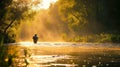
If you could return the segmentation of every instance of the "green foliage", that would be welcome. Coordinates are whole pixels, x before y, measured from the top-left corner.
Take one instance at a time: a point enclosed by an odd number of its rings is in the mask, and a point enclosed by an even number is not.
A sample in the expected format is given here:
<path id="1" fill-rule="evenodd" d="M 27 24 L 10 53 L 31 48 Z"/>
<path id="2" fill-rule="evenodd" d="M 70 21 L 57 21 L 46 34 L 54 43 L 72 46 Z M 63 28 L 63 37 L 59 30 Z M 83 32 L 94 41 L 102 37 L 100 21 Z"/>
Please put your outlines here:
<path id="1" fill-rule="evenodd" d="M 3 44 L 3 40 L 1 40 L 0 43 L 0 66 L 5 67 L 13 67 L 14 65 L 14 59 L 19 56 L 18 53 L 18 48 L 14 46 L 10 46 L 6 45 Z"/>
<path id="2" fill-rule="evenodd" d="M 55 32 L 57 30 L 53 27 L 58 27 L 63 30 L 64 29 L 64 32 L 60 33 L 62 34 L 63 39 L 64 39 L 67 41 L 71 41 L 94 42 L 119 42 L 119 40 L 120 36 L 115 34 L 120 34 L 120 30 L 119 15 L 120 11 L 119 10 L 119 2 L 116 0 L 111 1 L 101 0 L 97 1 L 99 0 L 58 0 L 58 1 L 54 7 L 56 7 L 52 10 L 51 8 L 48 12 L 50 12 L 49 16 L 51 20 L 51 17 L 59 22 L 65 22 L 63 23 L 64 27 L 65 28 L 61 28 L 59 27 L 63 27 L 56 23 L 51 24 L 51 22 L 55 20 L 50 21 L 44 19 L 47 23 L 47 21 L 50 22 L 50 23 L 45 24 L 46 28 L 56 30 L 51 32 Z M 12 0 L 2 0 L 0 3 L 0 33 L 2 33 L 6 41 L 3 42 L 14 42 L 17 32 L 17 30 L 21 22 L 19 21 L 26 19 L 28 19 L 28 17 L 32 18 L 35 13 L 34 11 L 30 10 L 30 9 L 32 5 L 37 6 L 38 3 L 39 5 L 39 2 L 34 2 L 33 4 L 31 0 L 25 0 L 27 1 L 21 0 L 14 1 Z M 59 11 L 55 13 L 60 15 L 54 15 L 56 10 L 57 11 Z M 103 32 L 107 33 L 109 34 L 100 34 Z M 96 40 L 92 38 L 97 38 Z M 69 39 L 66 38 L 70 37 L 69 38 Z M 64 34 L 61 33 L 66 33 Z M 95 35 L 98 34 L 100 35 Z M 37 1 L 39 0 L 35 0 Z M 52 5 L 51 7 L 53 7 Z"/>
<path id="3" fill-rule="evenodd" d="M 10 42 L 15 42 L 15 38 L 17 33 L 17 30 L 20 24 L 20 21 L 22 20 L 29 19 L 26 17 L 31 17 L 31 14 L 33 17 L 34 12 L 30 11 L 30 7 L 33 5 L 30 5 L 30 1 L 16 0 L 18 1 L 10 0 L 2 0 L 0 3 L 0 33 L 2 33 L 5 38 L 6 41 L 4 41 L 5 43 Z"/>
<path id="4" fill-rule="evenodd" d="M 80 1 L 72 0 L 60 0 L 58 3 L 63 5 L 58 6 L 59 10 L 61 16 L 65 23 L 66 21 L 67 23 L 69 28 L 74 31 L 77 32 L 81 30 L 86 24 L 87 22 L 87 18 L 86 20 L 87 14 L 85 4 L 83 4 L 83 1 L 79 0 Z"/>
<path id="5" fill-rule="evenodd" d="M 8 65 L 6 61 L 5 60 L 8 54 L 7 53 L 8 48 L 5 46 L 3 44 L 4 37 L 0 35 L 0 65 L 6 67 L 8 67 Z"/>
<path id="6" fill-rule="evenodd" d="M 120 35 L 112 35 L 111 38 L 112 42 L 116 43 L 120 43 Z"/>
<path id="7" fill-rule="evenodd" d="M 120 43 L 120 35 L 108 34 L 103 33 L 101 34 L 97 35 L 99 34 L 94 35 L 96 34 L 91 35 L 81 36 L 77 36 L 73 38 L 69 39 L 69 38 L 64 40 L 67 40 L 65 41 L 74 42 L 82 42 L 89 43 L 87 42 L 94 43 Z M 67 37 L 67 36 L 66 35 L 66 37 Z"/>
<path id="8" fill-rule="evenodd" d="M 59 12 L 63 21 L 67 23 L 67 27 L 68 27 L 70 31 L 71 32 L 69 33 L 74 32 L 75 37 L 71 37 L 67 35 L 66 36 L 65 40 L 68 41 L 85 42 L 98 42 L 102 43 L 107 42 L 115 42 L 119 43 L 120 39 L 120 36 L 116 34 L 120 34 L 119 26 L 120 28 L 120 26 L 117 25 L 119 25 L 119 21 L 118 17 L 119 13 L 119 4 L 117 0 L 113 1 L 109 1 L 101 0 L 100 1 L 96 0 L 59 0 L 58 3 Z M 111 14 L 112 12 L 113 13 L 112 15 L 114 16 L 111 16 Z M 101 32 L 106 32 L 104 33 Z"/>

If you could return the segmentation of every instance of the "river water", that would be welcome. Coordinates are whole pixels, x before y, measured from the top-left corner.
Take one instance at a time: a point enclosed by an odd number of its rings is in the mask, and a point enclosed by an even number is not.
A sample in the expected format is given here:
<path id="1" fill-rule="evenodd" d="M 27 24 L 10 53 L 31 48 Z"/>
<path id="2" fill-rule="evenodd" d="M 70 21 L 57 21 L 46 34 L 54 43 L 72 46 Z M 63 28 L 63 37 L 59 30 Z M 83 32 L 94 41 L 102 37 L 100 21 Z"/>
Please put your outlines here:
<path id="1" fill-rule="evenodd" d="M 77 43 L 61 42 L 39 42 L 38 44 L 34 44 L 30 42 L 21 42 L 19 43 L 14 44 L 16 45 L 22 47 L 19 51 L 21 54 L 19 57 L 20 58 L 15 58 L 14 65 L 16 67 L 120 67 L 120 44 L 116 44 L 102 43 Z M 25 50 L 27 50 L 26 57 L 25 56 Z"/>

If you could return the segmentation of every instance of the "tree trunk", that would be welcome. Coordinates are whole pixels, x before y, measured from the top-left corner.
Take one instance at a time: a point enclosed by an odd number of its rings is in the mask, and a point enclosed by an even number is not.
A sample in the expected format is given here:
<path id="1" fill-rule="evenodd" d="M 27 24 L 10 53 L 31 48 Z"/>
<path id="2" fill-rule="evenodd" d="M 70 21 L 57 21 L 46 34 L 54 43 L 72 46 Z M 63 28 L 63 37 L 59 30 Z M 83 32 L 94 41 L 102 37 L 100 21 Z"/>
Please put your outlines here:
<path id="1" fill-rule="evenodd" d="M 16 19 L 15 17 L 5 29 L 3 33 L 5 34 L 9 28 L 14 22 Z"/>

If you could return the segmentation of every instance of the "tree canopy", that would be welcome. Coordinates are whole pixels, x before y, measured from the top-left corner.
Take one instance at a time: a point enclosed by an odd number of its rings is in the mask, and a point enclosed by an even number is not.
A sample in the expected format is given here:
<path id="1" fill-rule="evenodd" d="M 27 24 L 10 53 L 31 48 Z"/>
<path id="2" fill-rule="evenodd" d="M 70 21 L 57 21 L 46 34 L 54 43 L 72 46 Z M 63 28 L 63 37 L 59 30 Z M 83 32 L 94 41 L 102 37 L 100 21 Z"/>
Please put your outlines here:
<path id="1" fill-rule="evenodd" d="M 34 12 L 30 11 L 32 4 L 31 6 L 31 2 L 26 0 L 27 1 L 21 0 L 16 0 L 18 1 L 14 0 L 1 0 L 0 5 L 0 35 L 4 36 L 5 42 L 15 42 L 14 39 L 16 37 L 16 33 L 18 32 L 16 32 L 20 24 L 20 21 L 26 19 L 28 17 L 33 17 L 30 15 L 33 15 L 33 13 Z"/>
<path id="2" fill-rule="evenodd" d="M 104 33 L 113 34 L 120 34 L 119 17 L 120 13 L 119 0 L 82 0 L 58 0 L 56 4 L 54 5 L 51 4 L 51 6 L 48 11 L 49 14 L 48 15 L 46 10 L 45 14 L 39 15 L 44 17 L 41 18 L 42 21 L 43 19 L 45 28 L 44 26 L 43 28 L 50 30 L 51 30 L 51 34 L 53 32 L 60 33 L 60 34 L 64 33 L 63 34 L 64 39 L 66 35 L 68 37 L 70 36 L 71 38 L 73 34 L 75 38 L 76 37 L 82 35 L 98 34 Z M 20 21 L 30 17 L 34 17 L 32 16 L 35 15 L 34 11 L 31 11 L 31 9 L 34 5 L 35 6 L 41 2 L 41 0 L 35 0 L 35 2 L 34 2 L 31 0 L 1 0 L 0 5 L 0 34 L 2 35 L 4 34 L 7 41 L 4 42 L 11 42 L 9 41 L 15 39 L 11 39 L 16 37 L 16 35 L 14 35 L 18 32 L 16 32 L 20 24 Z M 57 32 L 56 32 L 56 29 L 57 29 L 61 29 Z M 54 25 L 52 24 L 56 24 L 56 26 Z M 54 22 L 58 21 L 57 22 L 57 23 Z M 55 27 L 57 28 L 55 29 L 54 26 Z M 12 42 L 14 42 L 14 41 L 10 41 Z M 42 15 L 47 15 L 45 16 Z M 64 28 L 59 28 L 62 27 Z M 24 21 L 23 23 L 25 23 Z M 48 17 L 50 18 L 47 18 Z"/>
<path id="3" fill-rule="evenodd" d="M 83 33 L 83 34 L 90 33 L 100 33 L 104 32 L 109 33 L 120 33 L 119 26 L 118 27 L 119 23 L 118 15 L 120 15 L 119 12 L 119 5 L 118 0 L 108 0 L 110 1 L 106 0 L 99 0 L 101 1 L 95 0 L 59 0 L 59 8 L 60 14 L 64 21 L 68 23 L 68 27 L 74 31 L 75 32 L 80 34 Z"/>

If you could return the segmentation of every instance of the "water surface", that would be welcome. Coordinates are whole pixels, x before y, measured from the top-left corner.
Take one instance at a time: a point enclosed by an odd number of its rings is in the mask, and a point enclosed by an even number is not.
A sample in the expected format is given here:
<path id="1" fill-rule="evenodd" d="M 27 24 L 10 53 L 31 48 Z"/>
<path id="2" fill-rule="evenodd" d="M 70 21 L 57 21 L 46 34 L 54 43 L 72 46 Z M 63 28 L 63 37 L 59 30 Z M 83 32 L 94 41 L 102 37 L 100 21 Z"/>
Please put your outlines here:
<path id="1" fill-rule="evenodd" d="M 120 67 L 120 49 L 119 44 L 96 44 L 88 43 L 90 44 L 76 43 L 70 43 L 64 42 L 66 43 L 58 42 L 53 42 L 55 43 L 47 42 L 43 42 L 43 43 L 41 42 L 37 44 L 29 43 L 31 42 L 25 43 L 26 42 L 22 43 L 24 42 L 16 44 L 19 46 L 21 46 L 24 48 L 21 48 L 19 52 L 21 53 L 20 57 L 15 59 L 16 65 L 15 63 L 15 67 L 25 67 L 23 66 L 30 67 Z M 27 49 L 29 54 L 30 54 L 30 56 L 26 56 L 24 59 L 24 50 Z"/>

